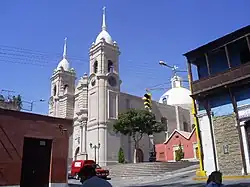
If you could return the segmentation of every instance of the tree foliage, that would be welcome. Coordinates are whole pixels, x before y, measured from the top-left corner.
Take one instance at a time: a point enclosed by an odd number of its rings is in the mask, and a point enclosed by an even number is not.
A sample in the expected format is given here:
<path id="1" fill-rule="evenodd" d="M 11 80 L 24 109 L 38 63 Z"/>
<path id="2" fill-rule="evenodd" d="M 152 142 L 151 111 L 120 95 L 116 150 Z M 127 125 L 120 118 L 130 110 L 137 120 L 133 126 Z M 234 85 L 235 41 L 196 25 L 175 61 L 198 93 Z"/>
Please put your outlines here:
<path id="1" fill-rule="evenodd" d="M 178 161 L 179 161 L 184 158 L 184 153 L 182 147 L 180 142 L 178 150 L 175 151 L 175 160 Z"/>
<path id="2" fill-rule="evenodd" d="M 162 123 L 156 121 L 155 115 L 153 113 L 146 110 L 134 109 L 130 109 L 130 110 L 124 113 L 120 113 L 118 117 L 118 119 L 114 125 L 114 130 L 116 133 L 120 133 L 126 135 L 132 136 L 133 139 L 135 144 L 135 148 L 138 148 L 138 143 L 141 139 L 144 133 L 145 134 L 150 135 L 150 134 L 162 132 L 164 129 Z"/>
<path id="3" fill-rule="evenodd" d="M 123 149 L 120 147 L 118 154 L 118 162 L 121 163 L 125 163 L 125 158 Z"/>

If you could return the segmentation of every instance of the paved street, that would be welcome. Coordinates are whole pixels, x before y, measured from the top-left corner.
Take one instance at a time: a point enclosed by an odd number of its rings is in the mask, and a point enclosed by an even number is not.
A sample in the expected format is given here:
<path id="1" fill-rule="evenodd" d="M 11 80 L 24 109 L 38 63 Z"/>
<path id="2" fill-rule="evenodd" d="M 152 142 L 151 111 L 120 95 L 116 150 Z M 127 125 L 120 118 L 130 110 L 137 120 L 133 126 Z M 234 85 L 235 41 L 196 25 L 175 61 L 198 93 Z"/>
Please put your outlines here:
<path id="1" fill-rule="evenodd" d="M 166 177 L 165 179 L 161 180 L 155 178 L 155 182 L 145 183 L 144 183 L 139 177 L 137 181 L 136 178 L 130 179 L 124 180 L 126 179 L 121 179 L 119 180 L 115 179 L 108 181 L 115 187 L 133 187 L 131 186 L 138 187 L 187 187 L 201 187 L 205 186 L 205 182 L 195 181 L 192 180 L 195 174 L 194 172 L 184 174 L 173 177 Z M 240 180 L 236 181 L 224 181 L 225 186 L 236 187 L 249 187 L 250 185 L 250 180 Z M 72 184 L 68 185 L 71 187 L 80 187 L 81 185 L 78 181 L 72 180 L 68 181 Z"/>

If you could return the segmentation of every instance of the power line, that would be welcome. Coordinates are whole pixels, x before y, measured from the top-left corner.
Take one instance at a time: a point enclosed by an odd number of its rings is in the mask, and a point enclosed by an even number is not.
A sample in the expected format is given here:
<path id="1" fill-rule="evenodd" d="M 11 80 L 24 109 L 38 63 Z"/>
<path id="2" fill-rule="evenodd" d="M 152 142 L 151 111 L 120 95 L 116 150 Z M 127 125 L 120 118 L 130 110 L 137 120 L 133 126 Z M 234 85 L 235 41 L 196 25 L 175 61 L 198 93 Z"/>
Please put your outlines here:
<path id="1" fill-rule="evenodd" d="M 58 63 L 59 55 L 48 54 L 44 55 L 45 53 L 33 51 L 34 50 L 30 50 L 24 49 L 28 51 L 17 50 L 15 50 L 20 48 L 10 47 L 3 52 L 3 48 L 4 47 L 0 48 L 0 60 L 1 62 L 18 64 L 31 65 L 33 66 L 48 67 L 56 66 L 56 63 Z M 123 66 L 122 69 L 135 70 L 136 68 L 136 72 L 128 71 L 134 73 L 135 73 L 140 76 L 140 75 L 144 75 L 147 74 L 147 77 L 154 78 L 155 76 L 155 72 L 152 68 L 148 68 L 150 67 L 142 64 L 147 64 L 149 63 L 144 63 L 137 66 L 134 63 L 132 67 L 130 64 L 132 63 L 123 63 L 119 66 Z M 89 65 L 89 60 L 86 60 L 82 58 L 81 62 L 87 62 Z M 81 58 L 77 57 L 78 62 Z M 74 61 L 73 60 L 73 64 L 78 63 Z M 124 66 L 124 64 L 129 64 L 128 66 Z M 8 52 L 12 50 L 12 53 Z M 140 70 L 142 71 L 138 71 L 138 69 Z"/>
<path id="2" fill-rule="evenodd" d="M 56 53 L 51 53 L 39 51 L 34 50 L 8 46 L 4 45 L 0 45 L 0 62 L 18 64 L 29 65 L 46 68 L 47 67 L 51 68 L 55 67 L 62 57 L 62 54 Z M 159 79 L 154 75 L 156 74 L 155 69 L 151 68 L 151 63 L 145 62 L 141 63 L 138 65 L 134 63 L 130 60 L 124 62 L 120 62 L 120 66 L 122 71 L 120 71 L 120 75 L 123 76 L 126 76 L 131 73 L 135 74 L 138 77 L 144 76 L 146 75 L 148 79 L 154 79 L 152 80 Z M 68 56 L 68 59 L 73 61 L 69 61 L 74 64 L 80 63 L 79 64 L 87 63 L 89 66 L 89 59 L 88 59 L 81 57 L 76 57 Z M 167 83 L 161 83 L 163 84 L 155 85 L 154 87 L 158 86 L 162 86 L 165 84 L 169 84 Z M 124 70 L 129 70 L 125 72 L 125 75 L 124 74 Z M 141 88 L 144 89 L 146 88 Z"/>

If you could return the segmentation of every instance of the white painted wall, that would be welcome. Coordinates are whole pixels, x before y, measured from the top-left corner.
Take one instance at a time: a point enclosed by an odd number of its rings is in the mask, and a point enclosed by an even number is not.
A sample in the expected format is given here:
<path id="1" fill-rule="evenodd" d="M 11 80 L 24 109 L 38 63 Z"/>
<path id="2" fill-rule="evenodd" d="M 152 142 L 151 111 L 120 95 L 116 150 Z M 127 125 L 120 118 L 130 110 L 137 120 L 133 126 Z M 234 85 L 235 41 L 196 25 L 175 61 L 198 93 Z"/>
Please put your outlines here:
<path id="1" fill-rule="evenodd" d="M 203 148 L 204 162 L 204 169 L 207 173 L 208 176 L 209 174 L 215 170 L 214 157 L 212 143 L 210 127 L 208 116 L 205 113 L 201 113 L 198 115 L 200 128 L 202 144 Z"/>
<path id="2" fill-rule="evenodd" d="M 246 161 L 247 173 L 250 173 L 250 162 L 249 157 L 249 153 L 248 149 L 249 151 L 249 146 L 247 141 L 246 130 L 244 125 L 246 124 L 243 122 L 241 122 L 241 126 L 242 124 L 241 128 L 242 138 L 244 150 L 245 159 Z"/>

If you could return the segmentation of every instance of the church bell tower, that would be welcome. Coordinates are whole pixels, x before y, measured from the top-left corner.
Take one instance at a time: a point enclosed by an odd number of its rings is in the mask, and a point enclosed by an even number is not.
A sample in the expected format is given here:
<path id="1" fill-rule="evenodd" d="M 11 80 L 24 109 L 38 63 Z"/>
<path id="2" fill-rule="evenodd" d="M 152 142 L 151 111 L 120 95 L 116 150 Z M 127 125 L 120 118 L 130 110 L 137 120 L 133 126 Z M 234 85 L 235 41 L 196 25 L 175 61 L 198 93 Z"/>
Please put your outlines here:
<path id="1" fill-rule="evenodd" d="M 74 110 L 74 100 L 75 84 L 76 76 L 75 72 L 73 68 L 70 68 L 70 65 L 67 59 L 67 38 L 65 38 L 64 48 L 63 53 L 63 57 L 62 59 L 59 63 L 56 69 L 55 69 L 51 78 L 51 96 L 49 102 L 49 115 L 54 117 L 67 118 L 73 118 Z"/>
<path id="2" fill-rule="evenodd" d="M 118 115 L 118 104 L 120 89 L 119 64 L 119 57 L 120 53 L 119 48 L 116 42 L 112 40 L 112 38 L 107 30 L 106 21 L 105 6 L 103 9 L 102 23 L 102 27 L 101 31 L 97 37 L 95 42 L 91 46 L 89 54 L 90 58 L 90 70 L 88 90 L 88 128 L 88 132 L 87 141 L 90 146 L 88 146 L 88 151 L 89 159 L 94 159 L 95 155 L 96 154 L 97 161 L 100 165 L 105 166 L 108 160 L 107 155 L 108 145 L 107 140 L 108 134 L 108 126 L 113 120 L 117 119 Z M 96 153 L 92 149 L 93 145 L 97 147 Z"/>

